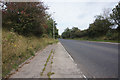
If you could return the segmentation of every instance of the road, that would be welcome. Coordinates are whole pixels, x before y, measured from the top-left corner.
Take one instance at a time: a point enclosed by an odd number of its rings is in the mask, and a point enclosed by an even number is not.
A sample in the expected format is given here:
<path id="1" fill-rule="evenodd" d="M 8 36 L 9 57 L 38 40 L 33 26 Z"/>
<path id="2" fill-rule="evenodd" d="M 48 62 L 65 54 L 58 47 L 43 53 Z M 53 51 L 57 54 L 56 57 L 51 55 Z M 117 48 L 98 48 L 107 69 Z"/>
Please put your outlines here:
<path id="1" fill-rule="evenodd" d="M 59 40 L 62 44 L 66 50 L 67 50 L 74 60 L 78 67 L 87 78 L 117 78 L 118 76 L 118 44 L 103 43 L 95 42 L 85 41 L 75 40 L 71 40 L 59 39 Z"/>

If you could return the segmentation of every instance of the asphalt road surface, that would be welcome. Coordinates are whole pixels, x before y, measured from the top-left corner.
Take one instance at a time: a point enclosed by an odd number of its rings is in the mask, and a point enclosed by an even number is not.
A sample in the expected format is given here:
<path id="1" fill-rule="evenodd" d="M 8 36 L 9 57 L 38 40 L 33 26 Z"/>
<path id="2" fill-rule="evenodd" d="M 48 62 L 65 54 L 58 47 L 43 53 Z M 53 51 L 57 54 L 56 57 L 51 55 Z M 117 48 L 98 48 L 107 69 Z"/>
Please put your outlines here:
<path id="1" fill-rule="evenodd" d="M 75 40 L 71 40 L 59 39 L 59 40 L 62 44 L 66 50 L 67 50 L 74 60 L 78 67 L 87 78 L 117 78 L 118 76 L 118 44 L 105 43 L 95 42 L 85 41 Z"/>

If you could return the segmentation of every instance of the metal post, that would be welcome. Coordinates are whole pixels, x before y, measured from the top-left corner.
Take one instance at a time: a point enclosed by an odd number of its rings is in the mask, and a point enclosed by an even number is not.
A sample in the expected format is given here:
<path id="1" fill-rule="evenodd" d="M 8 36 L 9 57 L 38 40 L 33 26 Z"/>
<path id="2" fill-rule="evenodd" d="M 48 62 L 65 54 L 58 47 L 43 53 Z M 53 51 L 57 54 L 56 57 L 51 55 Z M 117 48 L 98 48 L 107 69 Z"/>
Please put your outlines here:
<path id="1" fill-rule="evenodd" d="M 53 18 L 53 39 L 55 39 L 55 35 L 54 24 L 55 24 L 54 21 L 54 16 Z M 54 11 L 53 14 L 55 13 Z"/>
<path id="2" fill-rule="evenodd" d="M 54 20 L 53 22 L 53 40 L 54 38 Z"/>

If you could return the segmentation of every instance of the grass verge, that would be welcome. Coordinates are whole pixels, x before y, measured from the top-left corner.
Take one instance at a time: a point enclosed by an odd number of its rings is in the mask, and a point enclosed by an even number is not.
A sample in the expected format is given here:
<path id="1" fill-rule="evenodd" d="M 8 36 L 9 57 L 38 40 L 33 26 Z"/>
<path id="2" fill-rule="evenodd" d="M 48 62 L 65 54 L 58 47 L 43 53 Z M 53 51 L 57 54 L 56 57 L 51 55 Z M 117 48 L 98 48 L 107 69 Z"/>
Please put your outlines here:
<path id="1" fill-rule="evenodd" d="M 86 41 L 90 41 L 103 42 L 109 42 L 116 43 L 120 43 L 120 41 L 114 40 L 110 40 L 98 39 L 100 38 L 96 39 L 84 38 L 75 38 L 70 40 L 77 40 Z"/>
<path id="2" fill-rule="evenodd" d="M 3 79 L 8 73 L 10 73 L 11 70 L 16 69 L 19 65 L 32 56 L 35 56 L 35 53 L 39 50 L 43 49 L 44 48 L 48 45 L 55 43 L 56 43 L 59 41 L 51 38 L 39 38 L 34 36 L 30 37 L 26 37 L 16 34 L 16 33 L 5 30 L 2 30 L 2 75 Z"/>

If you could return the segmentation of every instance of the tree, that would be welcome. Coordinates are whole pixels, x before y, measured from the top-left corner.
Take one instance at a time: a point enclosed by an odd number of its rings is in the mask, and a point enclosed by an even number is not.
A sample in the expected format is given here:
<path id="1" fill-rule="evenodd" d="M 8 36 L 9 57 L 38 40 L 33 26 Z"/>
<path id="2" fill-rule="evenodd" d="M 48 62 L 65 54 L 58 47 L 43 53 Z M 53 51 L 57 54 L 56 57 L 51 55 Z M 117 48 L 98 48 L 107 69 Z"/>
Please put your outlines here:
<path id="1" fill-rule="evenodd" d="M 111 11 L 114 12 L 110 15 L 111 17 L 114 21 L 113 23 L 118 26 L 117 29 L 119 32 L 120 30 L 120 1 L 117 6 Z"/>
<path id="2" fill-rule="evenodd" d="M 6 28 L 10 30 L 12 29 L 19 34 L 26 35 L 28 35 L 33 34 L 38 36 L 42 35 L 45 31 L 45 26 L 44 28 L 45 20 L 46 13 L 45 10 L 47 9 L 43 4 L 42 2 L 18 2 L 20 3 L 16 2 L 8 2 L 6 5 L 6 10 L 3 10 L 3 28 Z"/>
<path id="3" fill-rule="evenodd" d="M 62 34 L 62 37 L 65 38 L 74 38 L 79 37 L 80 31 L 77 27 L 73 27 L 72 29 L 66 28 Z"/>
<path id="4" fill-rule="evenodd" d="M 80 30 L 76 27 L 73 27 L 71 31 L 71 38 L 74 38 L 79 37 Z"/>
<path id="5" fill-rule="evenodd" d="M 96 17 L 95 21 L 91 24 L 90 25 L 88 31 L 89 37 L 97 37 L 105 35 L 110 28 L 111 24 L 112 25 L 108 19 L 103 17 L 104 16 L 99 15 L 97 16 Z"/>
<path id="6" fill-rule="evenodd" d="M 70 38 L 71 32 L 72 31 L 68 28 L 66 28 L 62 34 L 62 38 Z"/>

